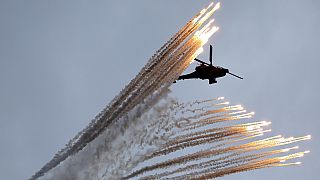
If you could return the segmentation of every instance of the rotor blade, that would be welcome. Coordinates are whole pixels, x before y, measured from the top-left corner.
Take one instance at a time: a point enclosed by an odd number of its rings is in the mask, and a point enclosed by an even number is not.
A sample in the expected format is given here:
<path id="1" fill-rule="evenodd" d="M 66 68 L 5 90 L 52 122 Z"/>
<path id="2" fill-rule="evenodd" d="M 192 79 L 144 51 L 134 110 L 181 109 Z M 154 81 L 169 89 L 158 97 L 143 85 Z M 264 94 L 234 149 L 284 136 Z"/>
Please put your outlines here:
<path id="1" fill-rule="evenodd" d="M 207 63 L 196 58 L 194 60 L 203 64 L 209 65 L 211 65 Z"/>
<path id="2" fill-rule="evenodd" d="M 227 73 L 229 74 L 236 77 L 240 79 L 244 79 L 243 78 L 239 76 L 229 72 Z"/>
<path id="3" fill-rule="evenodd" d="M 210 47 L 210 56 L 209 60 L 210 62 L 210 66 L 212 66 L 212 52 L 213 48 L 211 44 Z"/>

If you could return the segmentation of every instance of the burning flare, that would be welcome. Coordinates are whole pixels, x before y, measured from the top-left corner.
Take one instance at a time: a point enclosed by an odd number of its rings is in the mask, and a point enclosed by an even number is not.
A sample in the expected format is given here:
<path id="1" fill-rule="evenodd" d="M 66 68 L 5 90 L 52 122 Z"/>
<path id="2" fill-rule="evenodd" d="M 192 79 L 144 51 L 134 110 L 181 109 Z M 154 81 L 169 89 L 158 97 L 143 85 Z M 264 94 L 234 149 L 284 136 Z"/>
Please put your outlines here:
<path id="1" fill-rule="evenodd" d="M 301 162 L 285 162 L 303 156 L 310 151 L 292 152 L 298 150 L 297 146 L 289 148 L 282 146 L 311 139 L 311 136 L 293 137 L 286 138 L 279 135 L 259 140 L 255 139 L 267 133 L 271 129 L 264 129 L 271 123 L 265 121 L 242 123 L 243 120 L 251 118 L 254 114 L 253 112 L 248 113 L 241 105 L 231 105 L 221 97 L 213 99 L 188 103 L 179 103 L 172 99 L 167 101 L 165 105 L 154 106 L 162 101 L 169 87 L 199 54 L 203 51 L 202 47 L 219 28 L 213 25 L 214 20 L 205 23 L 220 6 L 220 3 L 212 3 L 193 18 L 154 54 L 138 74 L 109 104 L 105 109 L 95 117 L 89 125 L 80 132 L 44 166 L 30 179 L 37 179 L 42 176 L 60 178 L 78 179 L 85 177 L 93 177 L 87 179 L 107 179 L 136 178 L 146 179 L 153 178 L 197 179 L 214 178 L 234 173 L 269 167 L 280 166 L 297 165 Z M 271 150 L 267 148 L 279 148 L 276 150 Z"/>
<path id="2" fill-rule="evenodd" d="M 264 133 L 272 131 L 269 129 L 264 129 L 272 123 L 265 121 L 242 123 L 231 124 L 227 121 L 238 121 L 244 119 L 250 119 L 254 113 L 246 113 L 241 105 L 230 106 L 221 98 L 217 98 L 213 101 L 209 100 L 195 102 L 192 104 L 179 104 L 179 106 L 170 108 L 174 111 L 179 111 L 183 114 L 190 111 L 194 113 L 178 118 L 168 119 L 168 124 L 165 128 L 168 135 L 168 141 L 163 144 L 159 144 L 158 148 L 151 152 L 147 155 L 139 168 L 136 168 L 124 178 L 155 179 L 165 178 L 182 179 L 202 179 L 215 178 L 235 173 L 251 170 L 272 167 L 295 165 L 301 164 L 301 162 L 285 162 L 302 157 L 311 151 L 290 152 L 300 149 L 296 146 L 286 148 L 282 146 L 311 139 L 310 135 L 299 137 L 290 137 L 286 138 L 281 135 L 274 136 L 258 140 L 256 138 L 264 135 Z M 188 108 L 197 105 L 201 107 L 193 109 Z M 168 113 L 162 117 L 172 117 Z M 279 148 L 275 150 L 270 150 L 270 148 Z M 175 121 L 172 125 L 169 122 Z M 214 104 L 206 105 L 213 102 Z"/>

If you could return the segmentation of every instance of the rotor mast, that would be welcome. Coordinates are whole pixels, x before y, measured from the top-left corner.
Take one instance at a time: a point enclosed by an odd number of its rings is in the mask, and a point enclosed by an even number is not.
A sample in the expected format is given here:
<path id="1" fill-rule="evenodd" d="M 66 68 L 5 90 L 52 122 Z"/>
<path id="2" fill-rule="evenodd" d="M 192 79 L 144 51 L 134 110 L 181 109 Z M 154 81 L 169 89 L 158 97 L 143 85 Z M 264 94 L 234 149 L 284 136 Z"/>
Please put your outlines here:
<path id="1" fill-rule="evenodd" d="M 213 48 L 211 44 L 210 47 L 210 57 L 209 55 L 210 66 L 214 66 L 212 64 L 212 54 Z"/>

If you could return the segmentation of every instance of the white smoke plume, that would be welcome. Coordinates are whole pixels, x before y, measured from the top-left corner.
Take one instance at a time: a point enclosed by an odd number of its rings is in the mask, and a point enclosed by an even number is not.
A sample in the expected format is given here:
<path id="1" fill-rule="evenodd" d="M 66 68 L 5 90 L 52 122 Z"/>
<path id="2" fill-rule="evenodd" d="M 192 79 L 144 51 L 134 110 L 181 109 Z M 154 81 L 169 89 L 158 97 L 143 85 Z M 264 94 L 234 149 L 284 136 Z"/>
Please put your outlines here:
<path id="1" fill-rule="evenodd" d="M 281 136 L 276 136 L 258 140 L 270 129 L 264 129 L 271 123 L 266 121 L 252 122 L 246 122 L 252 117 L 253 113 L 247 113 L 241 105 L 231 106 L 221 98 L 185 103 L 180 102 L 168 95 L 169 91 L 166 87 L 147 98 L 126 115 L 113 124 L 74 156 L 71 156 L 55 168 L 45 174 L 42 179 L 165 179 L 169 178 L 178 179 L 200 179 L 206 177 L 215 178 L 233 173 L 268 167 L 300 164 L 299 162 L 289 163 L 284 163 L 284 161 L 301 157 L 309 151 L 298 152 L 291 154 L 285 154 L 299 147 L 284 147 L 285 145 L 309 139 L 309 136 L 285 138 Z M 277 147 L 277 149 L 268 149 Z"/>
<path id="2" fill-rule="evenodd" d="M 219 7 L 220 3 L 215 4 L 211 3 L 208 7 L 204 9 L 194 17 L 177 33 L 166 43 L 160 48 L 138 74 L 109 104 L 104 110 L 93 119 L 91 123 L 68 143 L 65 148 L 58 152 L 51 161 L 50 161 L 35 174 L 31 179 L 35 179 L 42 176 L 47 172 L 54 168 L 69 157 L 75 155 L 106 130 L 109 126 L 125 116 L 137 106 L 143 102 L 145 98 L 151 95 L 161 87 L 170 85 L 187 67 L 190 63 L 199 53 L 204 44 L 217 29 L 215 26 L 204 26 L 202 29 L 198 30 L 211 16 Z"/>
<path id="3" fill-rule="evenodd" d="M 291 148 L 255 153 L 253 151 L 271 147 L 276 147 L 303 140 L 309 139 L 311 137 L 289 138 L 277 137 L 256 141 L 242 142 L 263 135 L 267 130 L 261 128 L 269 123 L 265 122 L 257 122 L 225 126 L 215 126 L 220 123 L 250 118 L 253 113 L 247 113 L 239 106 L 227 106 L 227 102 L 221 102 L 220 98 L 183 104 L 168 96 L 170 86 L 201 51 L 202 47 L 219 28 L 212 26 L 213 21 L 204 24 L 220 6 L 220 3 L 211 4 L 194 17 L 166 43 L 160 48 L 138 74 L 109 104 L 101 113 L 96 116 L 88 126 L 77 135 L 43 167 L 29 179 L 114 179 L 145 178 L 149 179 L 170 178 L 180 179 L 191 178 L 214 178 L 233 173 L 267 167 L 298 164 L 299 163 L 283 164 L 284 161 L 302 156 L 305 152 L 299 152 L 291 155 L 274 157 L 272 156 L 297 148 Z"/>

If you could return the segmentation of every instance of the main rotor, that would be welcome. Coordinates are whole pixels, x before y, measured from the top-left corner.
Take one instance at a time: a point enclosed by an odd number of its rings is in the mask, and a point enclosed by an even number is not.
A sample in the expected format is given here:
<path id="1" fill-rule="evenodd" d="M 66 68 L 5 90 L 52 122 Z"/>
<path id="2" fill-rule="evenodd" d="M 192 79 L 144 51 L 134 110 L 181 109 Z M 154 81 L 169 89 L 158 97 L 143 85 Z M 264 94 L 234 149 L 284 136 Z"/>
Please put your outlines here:
<path id="1" fill-rule="evenodd" d="M 213 47 L 214 46 L 210 45 L 210 49 L 209 60 L 210 64 L 196 58 L 194 60 L 202 64 L 206 65 L 210 67 L 216 67 L 214 66 L 213 65 L 213 59 L 212 61 L 213 55 L 212 57 L 213 51 Z M 228 74 L 229 74 L 240 79 L 244 79 L 243 78 L 235 74 L 231 73 L 230 73 L 228 69 L 226 69 Z"/>

